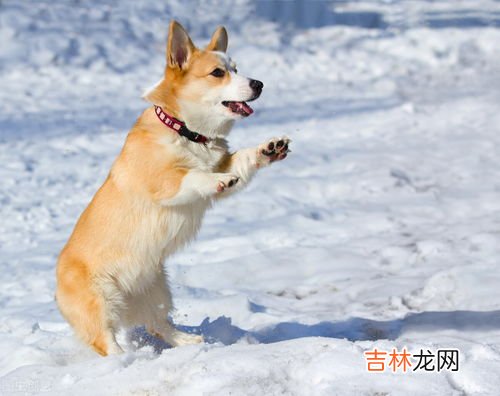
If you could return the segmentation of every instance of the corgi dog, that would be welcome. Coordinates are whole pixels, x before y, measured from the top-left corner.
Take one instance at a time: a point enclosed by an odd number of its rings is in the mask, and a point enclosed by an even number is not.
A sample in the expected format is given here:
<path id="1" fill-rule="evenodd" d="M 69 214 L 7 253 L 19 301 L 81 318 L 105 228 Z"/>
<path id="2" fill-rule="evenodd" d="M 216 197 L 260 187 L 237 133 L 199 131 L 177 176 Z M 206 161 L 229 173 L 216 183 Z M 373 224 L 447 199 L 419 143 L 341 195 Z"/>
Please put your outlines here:
<path id="1" fill-rule="evenodd" d="M 226 138 L 235 121 L 250 116 L 253 111 L 247 103 L 258 98 L 263 90 L 263 82 L 238 75 L 236 65 L 226 53 L 228 38 L 225 27 L 217 28 L 205 49 L 196 47 L 183 27 L 176 20 L 169 24 L 166 65 L 163 78 L 143 96 L 153 105 L 142 113 L 127 136 L 126 141 L 107 178 L 82 214 L 58 259 L 56 300 L 61 313 L 82 340 L 102 356 L 123 352 L 115 337 L 119 328 L 144 325 L 149 333 L 160 338 L 173 347 L 202 342 L 203 337 L 178 331 L 168 319 L 172 306 L 172 298 L 163 264 L 165 259 L 194 238 L 199 229 L 205 212 L 215 200 L 229 195 L 246 186 L 258 169 L 287 157 L 290 140 L 286 137 L 270 139 L 257 147 L 230 152 Z"/>

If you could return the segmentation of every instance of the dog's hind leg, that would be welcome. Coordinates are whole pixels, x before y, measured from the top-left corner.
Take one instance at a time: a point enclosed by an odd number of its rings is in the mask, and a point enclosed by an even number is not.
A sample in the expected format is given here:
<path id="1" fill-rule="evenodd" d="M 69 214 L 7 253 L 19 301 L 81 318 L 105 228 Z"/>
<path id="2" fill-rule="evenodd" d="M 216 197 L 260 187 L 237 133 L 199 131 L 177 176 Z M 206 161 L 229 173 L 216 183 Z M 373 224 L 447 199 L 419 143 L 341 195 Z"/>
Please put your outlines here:
<path id="1" fill-rule="evenodd" d="M 166 322 L 162 328 L 158 330 L 155 334 L 159 335 L 165 342 L 174 347 L 201 343 L 204 341 L 203 336 L 195 334 L 191 334 L 181 331 L 177 329 L 170 323 Z"/>
<path id="2" fill-rule="evenodd" d="M 176 329 L 168 320 L 168 314 L 172 307 L 172 299 L 170 291 L 167 284 L 165 275 L 162 271 L 157 277 L 147 293 L 136 297 L 142 300 L 138 306 L 146 306 L 150 309 L 143 309 L 141 313 L 147 312 L 148 316 L 145 320 L 146 329 L 151 334 L 160 338 L 165 342 L 173 347 L 191 344 L 195 344 L 203 342 L 203 336 L 186 333 Z"/>
<path id="3" fill-rule="evenodd" d="M 114 330 L 109 328 L 104 328 L 94 335 L 93 340 L 90 345 L 97 352 L 102 356 L 106 356 L 112 354 L 118 354 L 123 353 L 123 350 L 116 341 L 115 337 Z"/>
<path id="4" fill-rule="evenodd" d="M 103 295 L 96 291 L 86 266 L 82 263 L 76 260 L 68 260 L 59 264 L 58 271 L 58 279 L 56 297 L 57 302 L 61 312 L 74 329 L 78 336 L 98 353 L 103 356 L 111 354 L 124 352 L 117 342 L 115 338 L 115 326 L 113 326 L 110 303 L 106 302 Z"/>

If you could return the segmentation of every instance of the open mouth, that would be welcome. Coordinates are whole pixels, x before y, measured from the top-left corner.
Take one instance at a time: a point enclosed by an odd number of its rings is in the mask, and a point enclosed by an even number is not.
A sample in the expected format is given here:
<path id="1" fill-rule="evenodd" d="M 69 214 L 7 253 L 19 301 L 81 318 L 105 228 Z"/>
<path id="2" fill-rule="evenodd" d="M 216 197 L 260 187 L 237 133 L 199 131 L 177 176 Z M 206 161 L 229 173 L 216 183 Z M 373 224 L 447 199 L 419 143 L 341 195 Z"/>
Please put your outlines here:
<path id="1" fill-rule="evenodd" d="M 253 113 L 253 109 L 244 101 L 223 101 L 222 104 L 231 110 L 233 113 L 246 117 L 252 114 Z"/>

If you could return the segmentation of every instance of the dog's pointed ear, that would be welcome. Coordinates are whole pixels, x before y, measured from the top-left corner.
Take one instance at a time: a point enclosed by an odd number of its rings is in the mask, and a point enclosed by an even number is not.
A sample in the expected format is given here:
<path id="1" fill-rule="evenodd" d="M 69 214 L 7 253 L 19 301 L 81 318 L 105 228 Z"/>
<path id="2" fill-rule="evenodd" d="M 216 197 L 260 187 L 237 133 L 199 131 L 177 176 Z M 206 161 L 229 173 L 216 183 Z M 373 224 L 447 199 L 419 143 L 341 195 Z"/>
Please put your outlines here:
<path id="1" fill-rule="evenodd" d="M 207 45 L 206 49 L 210 51 L 215 51 L 226 52 L 228 45 L 228 35 L 226 30 L 223 26 L 219 26 L 215 31 L 212 36 L 210 43 Z"/>
<path id="2" fill-rule="evenodd" d="M 187 32 L 177 21 L 174 20 L 170 23 L 167 47 L 167 62 L 168 66 L 181 69 L 185 66 L 195 49 L 195 47 Z"/>

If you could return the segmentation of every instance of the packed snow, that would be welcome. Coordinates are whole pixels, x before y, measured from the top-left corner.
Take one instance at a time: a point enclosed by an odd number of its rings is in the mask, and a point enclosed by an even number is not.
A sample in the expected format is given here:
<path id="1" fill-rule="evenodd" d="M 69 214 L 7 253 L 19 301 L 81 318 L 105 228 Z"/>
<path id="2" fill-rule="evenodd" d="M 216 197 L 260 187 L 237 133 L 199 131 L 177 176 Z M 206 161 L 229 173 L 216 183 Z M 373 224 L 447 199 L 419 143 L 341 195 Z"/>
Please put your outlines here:
<path id="1" fill-rule="evenodd" d="M 335 18 L 315 27 L 313 23 L 299 24 L 291 9 L 289 19 L 274 17 L 295 4 L 275 1 L 275 8 L 248 1 L 173 2 L 159 1 L 56 2 L 3 0 L 0 11 L 0 394 L 113 395 L 496 395 L 500 386 L 500 227 L 500 11 L 498 1 L 386 1 L 338 2 Z M 197 240 L 166 263 L 176 306 L 171 318 L 179 328 L 205 335 L 206 344 L 171 349 L 138 328 L 119 334 L 125 354 L 101 358 L 78 341 L 58 311 L 54 299 L 56 259 L 78 217 L 104 179 L 132 124 L 146 105 L 140 94 L 162 75 L 167 24 L 174 16 L 184 23 L 201 46 L 219 23 L 229 27 L 230 53 L 242 73 L 264 81 L 264 95 L 254 104 L 255 114 L 237 124 L 229 139 L 234 149 L 256 145 L 273 136 L 289 135 L 293 140 L 290 158 L 261 171 L 246 190 L 216 205 L 207 215 Z M 459 371 L 368 371 L 365 352 L 406 348 L 414 355 L 422 350 L 459 349 Z"/>

